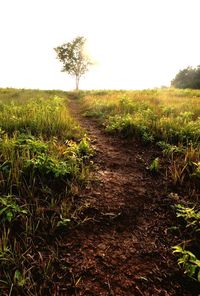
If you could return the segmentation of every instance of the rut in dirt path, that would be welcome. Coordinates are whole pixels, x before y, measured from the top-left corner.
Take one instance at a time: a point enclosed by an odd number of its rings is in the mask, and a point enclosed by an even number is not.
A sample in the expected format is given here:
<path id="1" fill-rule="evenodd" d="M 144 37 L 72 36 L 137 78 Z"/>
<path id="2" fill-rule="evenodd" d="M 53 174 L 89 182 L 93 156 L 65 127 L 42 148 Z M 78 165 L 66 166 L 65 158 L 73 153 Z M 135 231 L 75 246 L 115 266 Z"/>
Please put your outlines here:
<path id="1" fill-rule="evenodd" d="M 74 278 L 78 279 L 78 283 L 67 295 L 141 295 L 184 295 L 179 284 L 175 280 L 176 272 L 174 259 L 171 254 L 170 245 L 172 239 L 168 232 L 168 228 L 174 218 L 170 209 L 170 202 L 167 196 L 167 186 L 162 177 L 156 178 L 146 170 L 146 164 L 155 153 L 152 147 L 144 147 L 137 141 L 133 140 L 131 144 L 107 135 L 92 121 L 80 115 L 80 103 L 76 101 L 70 101 L 70 111 L 73 116 L 87 132 L 96 150 L 95 163 L 98 168 L 95 173 L 97 180 L 92 181 L 90 186 L 81 194 L 81 200 L 89 205 L 84 212 L 85 217 L 90 218 L 87 223 L 76 229 L 73 233 L 73 242 L 70 236 L 63 243 L 62 247 L 68 249 L 68 255 L 64 250 L 60 251 L 67 260 Z"/>

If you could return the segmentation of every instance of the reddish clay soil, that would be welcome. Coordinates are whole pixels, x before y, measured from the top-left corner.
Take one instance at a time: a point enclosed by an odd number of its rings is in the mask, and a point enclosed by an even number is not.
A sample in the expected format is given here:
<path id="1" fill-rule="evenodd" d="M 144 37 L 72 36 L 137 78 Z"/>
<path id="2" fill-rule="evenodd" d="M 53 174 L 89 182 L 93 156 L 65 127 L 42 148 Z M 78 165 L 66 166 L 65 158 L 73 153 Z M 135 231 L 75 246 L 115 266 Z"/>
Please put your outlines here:
<path id="1" fill-rule="evenodd" d="M 154 176 L 147 168 L 153 158 L 158 157 L 160 152 L 155 147 L 147 146 L 135 140 L 129 142 L 107 134 L 95 122 L 80 115 L 80 103 L 76 101 L 71 101 L 70 106 L 73 116 L 79 121 L 81 126 L 86 129 L 95 149 L 96 153 L 94 158 L 95 168 L 89 184 L 77 198 L 75 202 L 83 208 L 81 215 L 83 223 L 69 229 L 63 236 L 58 245 L 59 260 L 66 266 L 66 270 L 60 270 L 60 275 L 57 276 L 54 295 L 97 296 L 123 296 L 160 295 L 164 296 L 171 295 L 198 295 L 195 287 L 184 276 L 177 266 L 176 259 L 172 254 L 171 247 L 179 242 L 179 234 L 172 231 L 171 227 L 177 224 L 175 214 L 172 207 L 173 203 L 168 194 L 172 191 L 166 179 L 164 171 Z"/>

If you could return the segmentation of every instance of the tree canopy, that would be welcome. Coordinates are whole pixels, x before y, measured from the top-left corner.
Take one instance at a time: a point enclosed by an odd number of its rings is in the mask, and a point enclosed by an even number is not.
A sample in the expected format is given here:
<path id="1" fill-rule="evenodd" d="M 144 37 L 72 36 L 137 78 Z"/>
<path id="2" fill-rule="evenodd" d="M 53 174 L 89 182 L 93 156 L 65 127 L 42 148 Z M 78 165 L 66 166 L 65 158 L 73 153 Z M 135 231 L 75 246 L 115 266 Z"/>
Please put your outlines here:
<path id="1" fill-rule="evenodd" d="M 173 80 L 171 82 L 171 86 L 175 87 L 176 88 L 180 88 L 184 89 L 187 88 L 196 89 L 200 89 L 200 65 L 195 68 L 190 66 L 182 70 L 180 70 Z"/>
<path id="2" fill-rule="evenodd" d="M 85 44 L 86 40 L 83 36 L 79 36 L 74 39 L 70 42 L 62 44 L 62 45 L 55 48 L 53 49 L 55 50 L 57 54 L 57 58 L 63 65 L 62 72 L 66 72 L 71 75 L 75 77 L 76 83 L 76 90 L 80 89 L 79 88 L 79 85 L 80 77 L 86 73 L 89 69 L 89 66 L 92 65 L 92 62 L 88 55 L 86 54 L 85 49 Z"/>

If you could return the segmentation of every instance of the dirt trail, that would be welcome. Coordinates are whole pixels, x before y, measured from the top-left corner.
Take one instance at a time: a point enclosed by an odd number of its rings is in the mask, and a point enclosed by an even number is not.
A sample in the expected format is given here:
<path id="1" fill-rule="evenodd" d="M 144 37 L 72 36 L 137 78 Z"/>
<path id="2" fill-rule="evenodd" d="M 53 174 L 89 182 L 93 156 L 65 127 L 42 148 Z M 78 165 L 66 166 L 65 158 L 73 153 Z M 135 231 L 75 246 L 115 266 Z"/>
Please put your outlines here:
<path id="1" fill-rule="evenodd" d="M 175 217 L 170 207 L 171 201 L 167 196 L 170 192 L 162 175 L 154 176 L 146 169 L 147 163 L 159 154 L 151 147 L 146 147 L 138 142 L 127 143 L 104 133 L 95 122 L 80 116 L 80 103 L 76 101 L 70 101 L 70 109 L 72 114 L 86 130 L 96 150 L 95 163 L 98 168 L 95 173 L 95 177 L 88 188 L 82 194 L 80 200 L 83 204 L 87 203 L 88 207 L 83 212 L 83 218 L 87 216 L 87 221 L 79 226 L 65 237 L 59 251 L 61 256 L 67 263 L 70 269 L 70 274 L 66 282 L 66 286 L 60 289 L 59 295 L 92 295 L 96 296 L 103 295 L 119 296 L 140 295 L 192 295 L 183 288 L 179 279 L 179 275 L 174 258 L 171 254 L 171 247 L 174 243 L 174 234 L 172 235 L 169 228 L 174 225 Z"/>

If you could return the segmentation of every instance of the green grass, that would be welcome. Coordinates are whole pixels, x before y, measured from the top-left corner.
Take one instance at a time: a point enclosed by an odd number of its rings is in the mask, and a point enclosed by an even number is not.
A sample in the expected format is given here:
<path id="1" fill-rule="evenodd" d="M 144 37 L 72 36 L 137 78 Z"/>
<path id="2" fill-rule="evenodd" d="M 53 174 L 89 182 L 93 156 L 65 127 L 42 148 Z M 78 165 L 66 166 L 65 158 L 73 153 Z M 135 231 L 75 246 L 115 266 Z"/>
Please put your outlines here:
<path id="1" fill-rule="evenodd" d="M 73 201 L 75 196 L 81 189 L 86 184 L 90 169 L 90 159 L 93 153 L 88 138 L 84 134 L 77 122 L 70 116 L 68 108 L 68 100 L 65 92 L 28 90 L 0 89 L 0 225 L 0 289 L 3 295 L 48 295 L 54 285 L 54 267 L 56 263 L 59 269 L 65 268 L 61 263 L 57 263 L 56 238 L 64 232 L 72 225 L 81 222 L 79 215 L 79 209 Z"/>
<path id="2" fill-rule="evenodd" d="M 64 138 L 66 139 L 74 137 L 80 136 L 80 129 L 74 121 L 70 116 L 68 112 L 67 106 L 67 100 L 64 98 L 56 96 L 45 98 L 32 98 L 25 102 L 20 100 L 10 101 L 4 101 L 0 103 L 0 127 L 2 131 L 4 131 L 10 135 L 14 133 L 27 133 L 38 136 L 42 136 L 47 139 L 54 136 L 58 138 Z"/>
<path id="3" fill-rule="evenodd" d="M 94 92 L 85 95 L 83 102 L 85 109 L 85 115 L 91 117 L 98 119 L 109 133 L 114 133 L 122 137 L 128 138 L 135 137 L 147 143 L 156 143 L 165 150 L 165 155 L 167 150 L 171 163 L 170 169 L 171 175 L 175 183 L 183 184 L 186 179 L 195 179 L 199 184 L 199 174 L 198 170 L 200 159 L 199 145 L 200 141 L 200 91 L 196 90 L 186 90 L 167 89 L 163 90 L 126 91 L 116 91 Z"/>
<path id="4" fill-rule="evenodd" d="M 155 90 L 122 92 L 118 91 L 109 92 L 93 94 L 85 96 L 86 115 L 96 117 L 102 120 L 105 125 L 107 130 L 111 132 L 116 132 L 126 137 L 136 135 L 143 136 L 144 132 L 144 139 L 148 140 L 148 134 L 150 141 L 154 140 L 164 140 L 173 144 L 186 143 L 191 140 L 195 144 L 199 143 L 200 133 L 200 107 L 199 100 L 200 92 L 196 91 L 189 91 L 173 90 Z"/>

